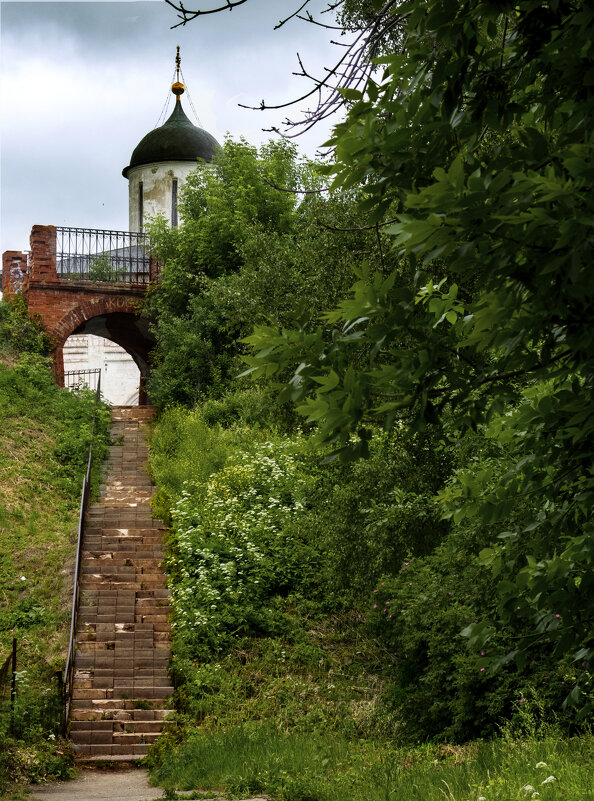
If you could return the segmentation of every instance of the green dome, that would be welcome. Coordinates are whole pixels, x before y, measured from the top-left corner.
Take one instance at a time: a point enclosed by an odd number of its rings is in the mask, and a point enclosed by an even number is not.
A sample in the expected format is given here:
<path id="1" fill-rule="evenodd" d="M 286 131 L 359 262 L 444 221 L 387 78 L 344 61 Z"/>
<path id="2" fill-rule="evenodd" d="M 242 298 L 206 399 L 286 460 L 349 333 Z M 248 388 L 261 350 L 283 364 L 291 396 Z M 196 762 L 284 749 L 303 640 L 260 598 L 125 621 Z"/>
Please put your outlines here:
<path id="1" fill-rule="evenodd" d="M 129 166 L 123 169 L 122 174 L 127 178 L 129 170 L 137 166 L 153 163 L 175 161 L 184 161 L 195 162 L 199 158 L 209 163 L 220 144 L 206 131 L 192 124 L 182 109 L 181 102 L 177 99 L 173 112 L 167 121 L 161 126 L 151 131 L 144 137 L 133 151 Z"/>

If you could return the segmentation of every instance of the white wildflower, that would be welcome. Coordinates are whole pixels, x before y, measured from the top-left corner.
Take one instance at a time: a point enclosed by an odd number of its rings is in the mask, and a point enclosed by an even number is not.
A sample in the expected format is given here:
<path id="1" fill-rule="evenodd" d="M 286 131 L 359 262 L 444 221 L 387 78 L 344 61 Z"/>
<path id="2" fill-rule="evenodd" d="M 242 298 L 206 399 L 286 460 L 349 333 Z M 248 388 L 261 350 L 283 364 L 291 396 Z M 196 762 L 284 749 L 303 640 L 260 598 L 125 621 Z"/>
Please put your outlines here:
<path id="1" fill-rule="evenodd" d="M 553 782 L 557 780 L 556 779 L 553 775 L 551 775 L 545 779 L 541 784 L 542 785 L 548 784 Z"/>
<path id="2" fill-rule="evenodd" d="M 538 769 L 539 768 L 544 768 L 548 767 L 546 763 L 541 761 L 542 762 L 538 762 L 535 767 Z"/>
<path id="3" fill-rule="evenodd" d="M 530 785 L 526 785 L 520 789 L 526 793 L 530 793 L 534 792 L 534 787 L 533 787 Z"/>

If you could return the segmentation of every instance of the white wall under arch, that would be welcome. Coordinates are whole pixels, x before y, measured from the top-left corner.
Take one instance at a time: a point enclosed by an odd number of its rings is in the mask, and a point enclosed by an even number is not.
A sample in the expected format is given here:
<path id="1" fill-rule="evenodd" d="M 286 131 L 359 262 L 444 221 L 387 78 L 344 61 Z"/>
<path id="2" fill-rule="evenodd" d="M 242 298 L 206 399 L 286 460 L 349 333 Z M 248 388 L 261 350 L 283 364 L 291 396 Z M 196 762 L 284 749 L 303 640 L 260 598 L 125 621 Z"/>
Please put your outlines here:
<path id="1" fill-rule="evenodd" d="M 101 369 L 101 393 L 111 405 L 138 405 L 138 390 L 140 379 L 140 373 L 139 369 L 129 354 L 117 344 L 105 338 L 89 334 L 69 336 L 63 347 L 64 365 L 65 372 L 75 370 Z"/>

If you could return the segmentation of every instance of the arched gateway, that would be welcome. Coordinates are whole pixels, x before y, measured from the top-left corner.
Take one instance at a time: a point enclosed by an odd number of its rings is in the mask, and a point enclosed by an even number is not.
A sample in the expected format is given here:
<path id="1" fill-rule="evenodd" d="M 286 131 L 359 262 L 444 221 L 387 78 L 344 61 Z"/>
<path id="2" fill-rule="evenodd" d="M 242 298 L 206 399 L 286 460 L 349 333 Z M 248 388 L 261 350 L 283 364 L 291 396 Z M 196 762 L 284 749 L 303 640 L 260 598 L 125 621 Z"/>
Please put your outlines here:
<path id="1" fill-rule="evenodd" d="M 3 253 L 2 291 L 6 299 L 21 294 L 31 314 L 39 316 L 52 340 L 56 380 L 62 384 L 64 370 L 62 349 L 68 337 L 74 334 L 95 334 L 111 340 L 128 352 L 140 370 L 139 404 L 147 403 L 144 387 L 150 369 L 149 356 L 154 343 L 147 322 L 138 316 L 140 304 L 150 281 L 156 278 L 157 265 L 151 258 L 145 238 L 137 233 L 34 226 L 31 235 L 31 250 L 29 254 L 12 251 Z"/>

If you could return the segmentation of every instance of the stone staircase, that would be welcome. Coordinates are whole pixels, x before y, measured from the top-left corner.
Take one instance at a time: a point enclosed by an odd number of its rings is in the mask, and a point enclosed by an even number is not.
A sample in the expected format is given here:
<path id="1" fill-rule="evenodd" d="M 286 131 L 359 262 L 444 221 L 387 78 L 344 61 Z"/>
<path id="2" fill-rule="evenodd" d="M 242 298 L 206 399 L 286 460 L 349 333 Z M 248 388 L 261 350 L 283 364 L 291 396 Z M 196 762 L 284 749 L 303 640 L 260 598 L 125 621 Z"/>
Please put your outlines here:
<path id="1" fill-rule="evenodd" d="M 115 441 L 107 461 L 108 472 L 99 503 L 90 506 L 85 530 L 72 702 L 70 716 L 70 738 L 80 758 L 95 760 L 139 760 L 164 729 L 166 714 L 165 703 L 173 691 L 167 674 L 170 655 L 168 592 L 160 563 L 163 557 L 162 537 L 165 531 L 159 521 L 151 519 L 150 500 L 153 490 L 146 471 L 148 452 L 142 425 L 153 415 L 153 407 L 114 407 L 112 411 L 112 437 Z"/>

